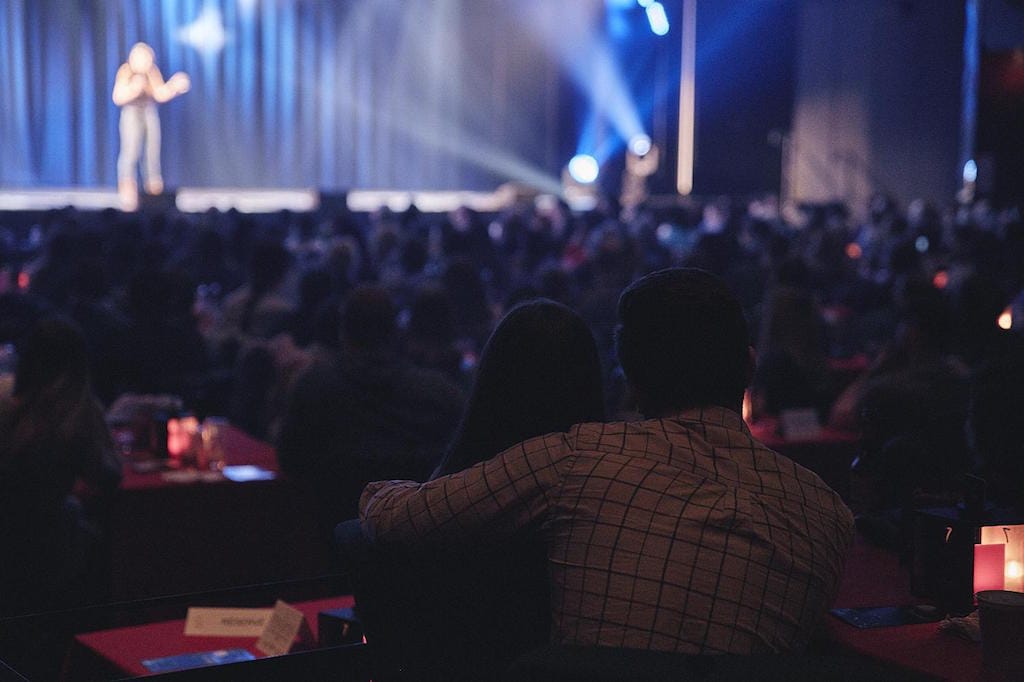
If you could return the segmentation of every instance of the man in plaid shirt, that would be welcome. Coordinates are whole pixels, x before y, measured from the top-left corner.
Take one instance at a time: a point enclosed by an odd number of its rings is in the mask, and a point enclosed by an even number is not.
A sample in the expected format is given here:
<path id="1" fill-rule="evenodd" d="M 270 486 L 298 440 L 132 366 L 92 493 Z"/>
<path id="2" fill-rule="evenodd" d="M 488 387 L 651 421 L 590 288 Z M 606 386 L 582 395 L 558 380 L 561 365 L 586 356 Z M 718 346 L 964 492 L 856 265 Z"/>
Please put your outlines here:
<path id="1" fill-rule="evenodd" d="M 694 269 L 670 269 L 650 274 L 626 288 L 620 299 L 616 351 L 645 421 L 580 425 L 569 431 L 533 438 L 465 471 L 422 484 L 397 481 L 371 483 L 362 493 L 360 513 L 364 533 L 380 547 L 411 548 L 422 546 L 465 548 L 482 539 L 511 536 L 521 529 L 540 534 L 547 548 L 551 594 L 552 643 L 645 649 L 694 654 L 776 652 L 801 648 L 836 595 L 844 558 L 853 533 L 853 518 L 841 499 L 813 473 L 761 445 L 750 434 L 740 415 L 742 396 L 753 369 L 753 355 L 740 303 L 716 276 Z"/>

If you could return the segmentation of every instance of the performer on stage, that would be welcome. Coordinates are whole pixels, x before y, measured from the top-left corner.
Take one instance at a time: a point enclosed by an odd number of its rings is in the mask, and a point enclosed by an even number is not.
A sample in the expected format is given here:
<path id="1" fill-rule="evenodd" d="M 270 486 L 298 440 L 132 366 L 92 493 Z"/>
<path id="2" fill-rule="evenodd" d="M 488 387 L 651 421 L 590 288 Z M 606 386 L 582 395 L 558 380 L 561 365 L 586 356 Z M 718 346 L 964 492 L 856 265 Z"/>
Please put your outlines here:
<path id="1" fill-rule="evenodd" d="M 120 135 L 120 149 L 117 163 L 118 189 L 124 210 L 136 210 L 138 203 L 138 189 L 136 181 L 136 169 L 145 139 L 145 161 L 142 172 L 146 191 L 151 194 L 159 194 L 164 190 L 160 167 L 160 125 L 156 104 L 166 102 L 190 89 L 190 78 L 180 71 L 165 81 L 154 62 L 154 51 L 147 43 L 138 42 L 131 48 L 127 62 L 121 65 L 116 74 L 112 97 L 114 103 L 121 107 L 119 127 Z"/>

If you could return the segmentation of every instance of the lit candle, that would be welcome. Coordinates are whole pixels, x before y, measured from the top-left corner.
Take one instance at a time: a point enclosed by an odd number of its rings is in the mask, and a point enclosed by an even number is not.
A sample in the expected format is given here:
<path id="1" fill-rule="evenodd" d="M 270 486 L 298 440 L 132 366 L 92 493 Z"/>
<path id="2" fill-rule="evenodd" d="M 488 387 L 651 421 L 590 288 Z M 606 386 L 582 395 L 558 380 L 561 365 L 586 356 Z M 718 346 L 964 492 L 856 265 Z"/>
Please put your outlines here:
<path id="1" fill-rule="evenodd" d="M 1012 307 L 1008 307 L 998 316 L 997 323 L 1000 328 L 1004 330 L 1008 330 L 1012 329 L 1013 323 L 1013 312 Z"/>
<path id="2" fill-rule="evenodd" d="M 1024 578 L 1024 565 L 1021 561 L 1015 560 L 1006 561 L 1004 575 L 1005 589 L 1016 591 L 1022 591 L 1022 578 Z"/>
<path id="3" fill-rule="evenodd" d="M 1004 590 L 1005 550 L 1005 544 L 974 544 L 974 575 L 973 584 L 975 593 L 985 590 Z"/>
<path id="4" fill-rule="evenodd" d="M 1004 590 L 1024 592 L 1024 525 L 997 525 L 995 526 L 984 526 L 981 530 L 981 544 L 986 545 L 1000 545 L 1004 547 Z"/>
<path id="5" fill-rule="evenodd" d="M 173 418 L 167 420 L 167 449 L 170 456 L 175 459 L 179 458 L 187 446 L 186 439 L 187 437 L 181 423 L 178 419 Z"/>

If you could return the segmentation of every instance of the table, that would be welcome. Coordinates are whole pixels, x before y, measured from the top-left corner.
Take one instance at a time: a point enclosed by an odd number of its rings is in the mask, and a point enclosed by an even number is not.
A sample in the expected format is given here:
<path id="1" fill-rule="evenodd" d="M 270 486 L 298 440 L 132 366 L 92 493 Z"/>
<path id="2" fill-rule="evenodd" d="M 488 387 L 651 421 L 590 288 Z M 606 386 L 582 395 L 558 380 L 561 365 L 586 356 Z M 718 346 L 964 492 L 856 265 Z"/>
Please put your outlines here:
<path id="1" fill-rule="evenodd" d="M 303 486 L 278 474 L 276 478 L 239 483 L 224 479 L 211 482 L 172 483 L 164 479 L 160 472 L 140 473 L 126 466 L 122 483 L 112 505 L 110 532 L 111 590 L 113 599 L 124 600 L 315 576 L 328 572 L 329 541 L 319 536 L 312 499 Z M 227 465 L 253 464 L 277 473 L 279 469 L 274 448 L 230 426 L 224 430 L 225 461 Z"/>
<path id="2" fill-rule="evenodd" d="M 762 417 L 748 425 L 752 435 L 767 447 L 785 456 L 819 475 L 824 482 L 848 501 L 850 492 L 850 466 L 860 451 L 860 439 L 858 434 L 823 426 L 819 434 L 812 438 L 797 439 L 784 437 L 779 431 L 777 418 L 772 417 Z"/>
<path id="3" fill-rule="evenodd" d="M 909 670 L 951 680 L 1000 680 L 999 676 L 983 669 L 980 644 L 938 631 L 938 622 L 885 628 L 859 629 L 829 615 L 825 624 L 825 637 L 843 649 Z M 896 554 L 869 545 L 859 535 L 850 551 L 835 607 L 866 607 L 911 605 L 923 602 L 910 594 L 909 569 L 900 565 Z"/>
<path id="4" fill-rule="evenodd" d="M 63 677 L 68 680 L 149 675 L 149 671 L 141 664 L 143 660 L 189 653 L 197 653 L 223 649 L 245 648 L 257 658 L 264 658 L 263 654 L 255 648 L 257 637 L 243 637 L 185 636 L 184 631 L 185 619 L 158 622 L 139 626 L 115 628 L 76 635 L 65 660 Z M 303 612 L 315 638 L 319 638 L 317 613 L 326 610 L 354 606 L 354 597 L 345 595 L 292 604 Z"/>

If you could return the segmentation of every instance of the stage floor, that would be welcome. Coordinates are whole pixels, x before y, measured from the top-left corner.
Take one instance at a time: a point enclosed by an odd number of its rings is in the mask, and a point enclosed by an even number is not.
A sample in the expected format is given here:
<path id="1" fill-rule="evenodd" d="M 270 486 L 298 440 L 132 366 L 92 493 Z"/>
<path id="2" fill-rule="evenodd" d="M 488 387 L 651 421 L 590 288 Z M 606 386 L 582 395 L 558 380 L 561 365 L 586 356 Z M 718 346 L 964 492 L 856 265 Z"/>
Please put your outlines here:
<path id="1" fill-rule="evenodd" d="M 223 211 L 234 209 L 244 213 L 272 213 L 283 210 L 298 212 L 316 211 L 321 205 L 321 191 L 313 189 L 210 188 L 181 187 L 172 194 L 176 208 L 183 213 L 202 213 L 212 209 Z M 349 209 L 356 212 L 372 212 L 385 207 L 395 211 L 404 211 L 412 204 L 425 213 L 447 212 L 463 206 L 482 212 L 502 211 L 511 206 L 522 196 L 510 188 L 500 188 L 492 192 L 464 191 L 354 190 L 336 195 L 345 199 Z M 68 207 L 90 211 L 121 208 L 120 200 L 115 188 L 34 188 L 30 189 L 0 189 L 0 211 L 43 211 Z"/>

